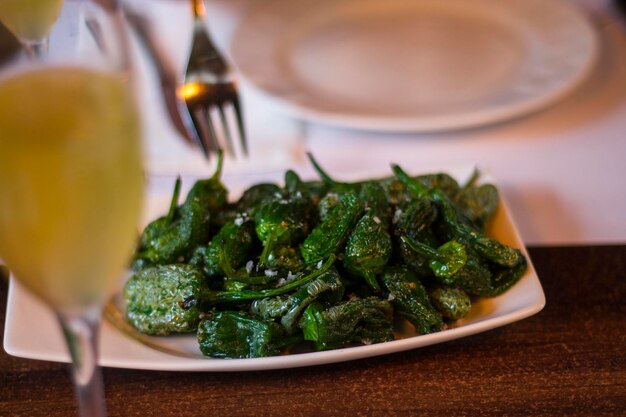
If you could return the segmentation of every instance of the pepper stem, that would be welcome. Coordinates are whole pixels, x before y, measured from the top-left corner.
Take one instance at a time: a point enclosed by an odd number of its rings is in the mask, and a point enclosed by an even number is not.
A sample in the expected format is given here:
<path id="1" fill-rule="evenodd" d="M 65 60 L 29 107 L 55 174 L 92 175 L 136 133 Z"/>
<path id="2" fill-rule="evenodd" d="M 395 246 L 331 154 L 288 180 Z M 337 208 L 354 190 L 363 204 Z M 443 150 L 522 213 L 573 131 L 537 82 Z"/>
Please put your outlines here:
<path id="1" fill-rule="evenodd" d="M 173 222 L 177 207 L 180 193 L 181 185 L 181 180 L 180 176 L 178 176 L 175 183 L 171 201 L 170 202 L 169 210 L 166 219 L 166 224 L 170 224 Z"/>

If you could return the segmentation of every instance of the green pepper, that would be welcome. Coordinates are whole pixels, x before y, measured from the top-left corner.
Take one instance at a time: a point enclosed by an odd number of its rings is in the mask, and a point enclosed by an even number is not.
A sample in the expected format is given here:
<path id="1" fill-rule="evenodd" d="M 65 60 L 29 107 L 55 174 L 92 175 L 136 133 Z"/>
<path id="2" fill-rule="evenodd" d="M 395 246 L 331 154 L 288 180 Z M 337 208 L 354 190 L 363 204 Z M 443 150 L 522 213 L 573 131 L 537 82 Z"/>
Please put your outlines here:
<path id="1" fill-rule="evenodd" d="M 340 196 L 347 192 L 354 192 L 358 194 L 360 190 L 360 184 L 356 183 L 341 182 L 334 179 L 321 167 L 310 152 L 307 152 L 307 156 L 309 160 L 320 177 L 322 181 L 328 189 L 327 193 L 334 193 Z"/>
<path id="2" fill-rule="evenodd" d="M 323 221 L 327 218 L 328 214 L 337 206 L 339 205 L 341 199 L 340 195 L 334 192 L 329 192 L 323 196 L 320 200 L 317 206 L 318 210 L 319 220 Z"/>
<path id="3" fill-rule="evenodd" d="M 407 199 L 406 188 L 403 183 L 394 177 L 390 177 L 384 179 L 379 182 L 385 191 L 386 196 L 388 204 L 393 207 L 401 206 Z"/>
<path id="4" fill-rule="evenodd" d="M 455 207 L 448 196 L 441 190 L 437 188 L 429 189 L 423 185 L 409 177 L 399 166 L 393 164 L 393 170 L 396 175 L 407 187 L 407 189 L 417 197 L 428 197 L 438 206 L 441 211 L 444 223 L 448 230 L 449 235 L 455 238 L 461 242 L 470 244 L 480 255 L 498 264 L 508 267 L 513 267 L 522 261 L 523 256 L 519 250 L 511 247 L 496 240 L 485 236 L 466 218 Z"/>
<path id="5" fill-rule="evenodd" d="M 220 153 L 216 171 L 210 179 L 197 181 L 190 190 L 184 203 L 174 211 L 170 206 L 170 214 L 163 220 L 157 220 L 157 224 L 142 237 L 140 247 L 135 257 L 136 260 L 142 260 L 147 264 L 157 265 L 181 262 L 187 261 L 195 248 L 208 240 L 210 216 L 226 205 L 227 191 L 220 179 L 222 167 L 222 157 Z"/>
<path id="6" fill-rule="evenodd" d="M 391 224 L 392 218 L 392 211 L 390 205 L 388 204 L 386 192 L 379 182 L 373 181 L 367 181 L 362 184 L 359 195 L 362 201 L 364 202 L 366 211 L 372 216 L 378 217 L 382 224 L 384 224 L 386 228 Z"/>
<path id="7" fill-rule="evenodd" d="M 217 233 L 221 227 L 234 220 L 241 217 L 249 217 L 253 218 L 257 208 L 265 202 L 275 197 L 281 190 L 279 186 L 273 183 L 260 183 L 251 186 L 245 190 L 236 202 L 228 202 L 212 215 L 211 222 L 211 230 L 212 234 Z"/>
<path id="8" fill-rule="evenodd" d="M 181 180 L 180 176 L 176 179 L 170 203 L 169 209 L 167 215 L 158 218 L 147 225 L 144 229 L 139 241 L 138 252 L 142 248 L 146 248 L 161 235 L 174 220 L 177 214 L 178 206 L 178 201 L 180 194 L 181 184 Z M 136 253 L 134 257 L 132 268 L 133 270 L 138 271 L 146 267 L 152 266 L 153 264 L 148 258 Z"/>
<path id="9" fill-rule="evenodd" d="M 196 246 L 204 242 L 208 238 L 209 217 L 209 213 L 201 206 L 197 200 L 189 200 L 179 208 L 179 216 L 171 223 L 166 226 L 164 221 L 160 233 L 143 245 L 137 253 L 135 259 L 142 260 L 148 265 L 158 265 L 183 262 L 186 260 Z"/>
<path id="10" fill-rule="evenodd" d="M 499 204 L 500 198 L 497 188 L 492 184 L 475 185 L 480 173 L 476 169 L 470 178 L 453 200 L 463 213 L 474 225 L 478 230 L 483 231 L 489 219 L 491 219 Z"/>
<path id="11" fill-rule="evenodd" d="M 436 249 L 407 237 L 403 237 L 403 239 L 411 249 L 424 256 L 430 259 L 429 265 L 437 280 L 444 285 L 461 288 L 469 293 L 477 295 L 483 295 L 487 289 L 491 287 L 492 275 L 488 265 L 471 246 L 467 246 L 453 240 L 445 243 Z"/>
<path id="12" fill-rule="evenodd" d="M 471 245 L 480 255 L 494 263 L 507 267 L 514 267 L 523 261 L 523 256 L 520 250 L 512 247 L 492 238 L 486 236 L 482 233 L 458 210 L 453 205 L 446 197 L 434 190 L 432 194 L 433 198 L 437 203 L 441 210 L 444 227 L 448 236 L 452 236 L 464 244 Z"/>
<path id="13" fill-rule="evenodd" d="M 281 188 L 277 184 L 271 183 L 260 183 L 252 186 L 245 190 L 235 205 L 238 213 L 247 213 L 252 216 L 257 207 L 266 201 L 268 201 L 274 198 L 282 192 Z"/>
<path id="14" fill-rule="evenodd" d="M 480 253 L 470 246 L 464 246 L 455 241 L 448 242 L 438 249 L 430 248 L 423 244 L 405 238 L 410 247 L 424 255 L 433 257 L 430 264 L 439 282 L 446 285 L 460 288 L 470 294 L 481 296 L 492 296 L 499 295 L 516 283 L 525 272 L 528 264 L 522 255 L 519 263 L 511 267 L 495 264 L 483 258 Z"/>
<path id="15" fill-rule="evenodd" d="M 208 289 L 202 271 L 190 265 L 179 264 L 159 266 L 144 269 L 134 274 L 127 282 L 124 287 L 123 293 L 126 303 L 126 313 L 128 322 L 142 333 L 159 335 L 194 332 L 200 319 L 201 309 L 197 303 L 189 303 L 187 300 L 200 298 Z"/>
<path id="16" fill-rule="evenodd" d="M 490 261 L 505 267 L 513 268 L 521 264 L 525 263 L 524 257 L 520 250 L 512 247 L 492 238 L 487 237 L 483 235 L 473 234 L 466 235 L 473 244 L 473 246 L 479 254 Z"/>
<path id="17" fill-rule="evenodd" d="M 395 222 L 393 225 L 394 249 L 395 257 L 396 262 L 407 265 L 415 272 L 422 276 L 426 276 L 431 274 L 428 258 L 412 250 L 406 242 L 402 240 L 402 236 L 407 236 L 415 240 L 426 244 L 430 246 L 438 246 L 438 240 L 433 230 L 433 225 L 436 221 L 438 216 L 438 211 L 435 205 L 431 201 L 426 198 L 418 198 L 404 202 L 402 206 L 397 209 L 395 215 Z"/>
<path id="18" fill-rule="evenodd" d="M 213 214 L 221 210 L 226 206 L 228 195 L 228 191 L 221 181 L 221 177 L 223 165 L 223 155 L 222 151 L 219 151 L 217 157 L 217 164 L 215 173 L 210 178 L 196 181 L 188 193 L 186 201 L 197 200 L 200 206 L 203 207 L 206 212 Z"/>
<path id="19" fill-rule="evenodd" d="M 339 205 L 332 210 L 324 221 L 317 225 L 305 239 L 300 247 L 303 258 L 307 264 L 315 263 L 325 259 L 332 254 L 339 253 L 343 248 L 345 242 L 349 234 L 360 218 L 364 210 L 364 204 L 354 192 L 347 192 L 341 200 Z"/>
<path id="20" fill-rule="evenodd" d="M 141 332 L 149 334 L 167 334 L 194 331 L 200 319 L 200 313 L 213 305 L 230 302 L 247 301 L 289 293 L 295 289 L 310 282 L 326 272 L 333 265 L 335 258 L 331 257 L 323 266 L 304 275 L 300 275 L 289 283 L 280 287 L 261 290 L 215 291 L 210 289 L 202 271 L 196 267 L 184 264 L 158 266 L 144 269 L 133 275 L 126 283 L 124 289 L 128 321 Z"/>
<path id="21" fill-rule="evenodd" d="M 450 199 L 455 200 L 461 191 L 461 187 L 455 179 L 446 173 L 432 173 L 434 174 L 429 174 L 417 176 L 413 180 L 424 185 L 423 186 L 428 189 L 435 189 L 439 190 Z"/>
<path id="22" fill-rule="evenodd" d="M 261 271 L 259 271 L 259 263 L 255 264 L 253 260 L 249 260 L 245 266 L 234 272 L 231 267 L 226 274 L 228 279 L 224 282 L 224 289 L 228 291 L 236 291 L 245 289 L 249 287 L 263 288 L 278 282 L 289 283 L 294 280 L 298 279 L 305 270 L 305 266 L 299 252 L 295 248 L 284 246 L 277 246 L 269 255 L 267 263 Z M 224 259 L 221 263 L 229 265 Z M 263 275 L 254 275 L 259 272 L 263 273 Z"/>
<path id="23" fill-rule="evenodd" d="M 412 177 L 407 176 L 411 181 L 415 181 L 422 187 L 428 189 L 437 188 L 441 190 L 448 196 L 453 199 L 457 198 L 461 188 L 456 180 L 446 173 L 436 173 L 432 174 L 420 175 Z M 405 181 L 401 181 L 394 172 L 394 176 L 385 178 L 378 180 L 385 190 L 387 197 L 388 203 L 393 206 L 402 206 L 415 198 L 415 194 L 409 191 Z"/>
<path id="24" fill-rule="evenodd" d="M 466 316 L 471 311 L 471 300 L 467 293 L 461 289 L 442 286 L 437 286 L 429 292 L 429 297 L 432 304 L 441 314 L 445 318 L 453 320 L 457 320 Z"/>
<path id="25" fill-rule="evenodd" d="M 270 356 L 278 354 L 285 345 L 295 343 L 299 338 L 285 339 L 284 332 L 279 324 L 264 321 L 241 312 L 229 311 L 210 311 L 198 326 L 197 337 L 200 349 L 204 355 L 217 358 L 250 358 Z"/>
<path id="26" fill-rule="evenodd" d="M 307 307 L 302 316 L 301 323 L 305 340 L 313 341 L 317 350 L 323 350 L 339 348 L 351 343 L 378 343 L 393 340 L 393 308 L 387 300 L 382 300 L 376 297 L 367 298 L 344 301 L 327 307 L 316 301 Z"/>
<path id="27" fill-rule="evenodd" d="M 380 287 L 376 278 L 384 269 L 392 254 L 392 240 L 389 232 L 391 217 L 384 190 L 377 182 L 368 182 L 363 185 L 360 196 L 366 207 L 366 212 L 361 218 L 348 238 L 344 252 L 343 264 L 347 271 L 354 275 L 364 278 L 371 288 L 380 292 Z"/>
<path id="28" fill-rule="evenodd" d="M 272 249 L 277 245 L 289 245 L 300 242 L 309 232 L 309 220 L 311 208 L 308 196 L 298 177 L 294 172 L 288 171 L 285 176 L 285 194 L 281 193 L 258 207 L 254 216 L 256 233 L 264 248 L 259 260 L 260 266 L 265 266 Z"/>
<path id="29" fill-rule="evenodd" d="M 436 249 L 415 240 L 408 236 L 404 236 L 400 239 L 409 246 L 413 250 L 430 259 L 429 265 L 435 276 L 446 285 L 455 285 L 458 273 L 467 263 L 467 253 L 465 247 L 458 242 L 453 240 L 445 243 Z"/>
<path id="30" fill-rule="evenodd" d="M 251 311 L 264 319 L 281 318 L 281 323 L 289 334 L 293 333 L 296 324 L 305 308 L 314 301 L 327 293 L 332 293 L 335 299 L 339 299 L 342 297 L 344 288 L 342 282 L 335 268 L 331 268 L 326 272 L 307 284 L 302 286 L 295 292 L 290 295 L 259 299 L 254 301 L 251 306 Z"/>
<path id="31" fill-rule="evenodd" d="M 190 299 L 189 301 L 194 303 L 198 302 L 207 305 L 211 305 L 230 302 L 248 301 L 285 294 L 296 288 L 309 282 L 326 272 L 335 262 L 335 256 L 331 255 L 324 263 L 313 269 L 306 274 L 300 274 L 284 285 L 274 288 L 258 289 L 246 289 L 238 291 L 210 291 L 200 294 L 200 298 L 194 301 Z M 247 277 L 250 280 L 254 280 L 255 277 Z M 244 283 L 246 278 L 241 278 Z M 257 278 L 266 278 L 264 277 L 256 277 Z"/>
<path id="32" fill-rule="evenodd" d="M 345 193 L 352 192 L 359 194 L 360 190 L 360 184 L 356 183 L 341 182 L 334 179 L 321 167 L 310 152 L 307 155 L 309 160 L 320 177 L 325 187 L 325 192 L 321 197 L 317 205 L 319 217 L 321 221 L 324 221 L 328 215 L 340 202 Z"/>
<path id="33" fill-rule="evenodd" d="M 389 294 L 389 298 L 395 309 L 398 314 L 404 317 L 412 323 L 420 334 L 427 334 L 441 330 L 444 326 L 443 320 L 440 313 L 433 307 L 428 297 L 426 290 L 415 274 L 405 267 L 399 266 L 386 268 L 382 280 L 385 287 Z"/>
<path id="34" fill-rule="evenodd" d="M 294 247 L 285 245 L 277 245 L 269 252 L 265 266 L 269 269 L 285 273 L 291 272 L 293 274 L 302 271 L 305 267 L 304 261 L 298 249 Z"/>
<path id="35" fill-rule="evenodd" d="M 252 220 L 244 216 L 240 216 L 224 225 L 217 234 L 214 235 L 206 249 L 205 256 L 205 271 L 209 277 L 228 275 L 233 275 L 233 270 L 239 268 L 251 259 L 254 247 L 257 243 L 254 227 Z"/>
<path id="36" fill-rule="evenodd" d="M 354 275 L 360 276 L 367 282 L 370 287 L 376 291 L 380 291 L 380 287 L 376 278 L 382 272 L 391 256 L 392 250 L 392 243 L 391 238 L 387 230 L 377 217 L 366 214 L 359 221 L 350 235 L 347 241 L 344 253 L 343 264 L 347 271 Z"/>
<path id="37" fill-rule="evenodd" d="M 511 288 L 514 284 L 518 282 L 525 273 L 527 269 L 528 265 L 526 258 L 522 256 L 519 263 L 511 267 L 505 267 L 501 265 L 495 265 L 493 268 L 493 273 L 489 288 L 480 295 L 489 296 L 496 296 L 501 294 Z"/>
<path id="38" fill-rule="evenodd" d="M 454 277 L 454 286 L 462 289 L 468 293 L 474 295 L 486 295 L 491 291 L 493 276 L 489 263 L 480 257 L 477 252 L 467 245 L 466 250 L 467 259 L 465 265 L 458 271 Z M 444 283 L 447 281 L 440 278 L 440 282 Z"/>

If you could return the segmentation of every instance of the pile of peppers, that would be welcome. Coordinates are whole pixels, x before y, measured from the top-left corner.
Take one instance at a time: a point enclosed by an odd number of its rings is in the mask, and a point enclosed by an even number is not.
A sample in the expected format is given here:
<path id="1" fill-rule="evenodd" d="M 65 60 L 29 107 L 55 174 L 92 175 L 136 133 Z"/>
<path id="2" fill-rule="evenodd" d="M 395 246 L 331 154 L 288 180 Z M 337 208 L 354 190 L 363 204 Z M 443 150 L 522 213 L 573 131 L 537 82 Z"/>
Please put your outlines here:
<path id="1" fill-rule="evenodd" d="M 229 201 L 227 189 L 221 181 L 222 159 L 220 155 L 214 176 L 196 182 L 180 205 L 180 178 L 176 183 L 168 213 L 147 225 L 141 236 L 132 266 L 134 273 L 124 286 L 127 321 L 139 331 L 153 336 L 195 332 L 203 355 L 219 358 L 249 358 L 276 355 L 297 351 L 334 349 L 353 345 L 386 342 L 394 339 L 394 323 L 405 318 L 420 335 L 436 332 L 469 313 L 474 298 L 499 296 L 519 280 L 528 266 L 521 251 L 485 235 L 485 228 L 499 204 L 498 190 L 491 184 L 477 184 L 477 173 L 463 186 L 444 172 L 412 177 L 395 164 L 389 177 L 348 183 L 338 181 L 329 176 L 309 153 L 310 160 L 321 178 L 305 182 L 293 171 L 286 171 L 283 184 L 261 183 L 249 187 L 236 202 Z"/>

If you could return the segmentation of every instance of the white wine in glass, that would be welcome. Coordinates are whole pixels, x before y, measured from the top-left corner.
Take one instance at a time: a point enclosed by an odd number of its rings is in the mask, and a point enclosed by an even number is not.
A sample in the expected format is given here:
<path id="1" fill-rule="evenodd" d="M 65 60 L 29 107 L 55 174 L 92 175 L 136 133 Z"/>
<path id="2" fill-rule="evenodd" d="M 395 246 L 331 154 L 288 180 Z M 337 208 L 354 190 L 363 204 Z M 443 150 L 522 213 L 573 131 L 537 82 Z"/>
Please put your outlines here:
<path id="1" fill-rule="evenodd" d="M 63 5 L 63 0 L 0 0 L 0 20 L 22 43 L 31 54 L 38 56 L 46 54 L 48 43 L 48 36 L 54 24 L 58 18 Z"/>
<path id="2" fill-rule="evenodd" d="M 82 416 L 104 416 L 102 385 L 97 360 L 97 332 L 104 303 L 116 287 L 130 258 L 135 243 L 143 193 L 143 180 L 140 127 L 130 75 L 128 47 L 119 12 L 109 0 L 67 0 L 68 5 L 79 8 L 80 23 L 99 30 L 81 30 L 82 36 L 104 35 L 98 40 L 67 39 L 63 54 L 57 58 L 52 50 L 45 59 L 5 63 L 6 68 L 0 68 L 0 255 L 12 271 L 12 275 L 52 308 L 58 317 L 69 347 Z"/>

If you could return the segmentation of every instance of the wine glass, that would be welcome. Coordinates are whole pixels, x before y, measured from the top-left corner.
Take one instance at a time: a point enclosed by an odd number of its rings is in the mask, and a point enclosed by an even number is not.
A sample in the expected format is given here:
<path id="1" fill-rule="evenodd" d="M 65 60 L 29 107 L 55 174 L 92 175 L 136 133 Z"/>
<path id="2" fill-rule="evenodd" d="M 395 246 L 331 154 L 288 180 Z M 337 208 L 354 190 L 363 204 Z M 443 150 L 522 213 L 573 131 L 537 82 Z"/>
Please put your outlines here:
<path id="1" fill-rule="evenodd" d="M 53 25 L 58 18 L 63 4 L 63 0 L 0 0 L 0 20 L 21 42 L 28 53 L 36 57 L 40 57 L 46 54 L 48 47 L 48 35 Z"/>
<path id="2" fill-rule="evenodd" d="M 103 305 L 118 285 L 135 244 L 143 194 L 143 174 L 139 115 L 134 98 L 128 42 L 116 0 L 66 0 L 65 7 L 75 8 L 75 26 L 57 52 L 54 47 L 41 59 L 4 62 L 0 71 L 0 254 L 15 277 L 56 313 L 68 345 L 81 415 L 98 416 L 105 415 L 101 377 L 97 362 L 97 334 Z"/>

